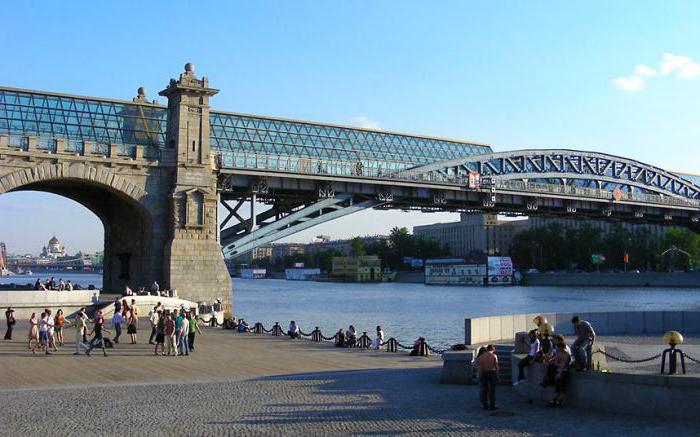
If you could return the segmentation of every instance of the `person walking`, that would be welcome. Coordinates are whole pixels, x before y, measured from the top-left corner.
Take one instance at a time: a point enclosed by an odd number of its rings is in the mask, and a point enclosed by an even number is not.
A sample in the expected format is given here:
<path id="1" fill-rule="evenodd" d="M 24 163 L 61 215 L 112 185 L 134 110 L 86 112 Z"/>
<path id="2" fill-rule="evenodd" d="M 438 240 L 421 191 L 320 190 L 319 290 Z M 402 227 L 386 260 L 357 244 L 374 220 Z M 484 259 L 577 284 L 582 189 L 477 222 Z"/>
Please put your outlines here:
<path id="1" fill-rule="evenodd" d="M 202 335 L 202 331 L 199 327 L 199 321 L 194 310 L 193 310 L 188 314 L 189 323 L 188 346 L 190 351 L 194 351 L 194 346 L 196 332 L 200 334 L 198 335 Z"/>
<path id="2" fill-rule="evenodd" d="M 577 337 L 571 348 L 575 362 L 575 370 L 580 371 L 589 370 L 591 364 L 592 352 L 592 347 L 596 338 L 596 334 L 591 325 L 588 321 L 581 320 L 579 316 L 574 316 L 571 321 L 574 326 L 575 333 Z"/>
<path id="3" fill-rule="evenodd" d="M 59 346 L 64 346 L 64 336 L 63 334 L 66 321 L 64 315 L 63 310 L 59 308 L 54 319 L 55 333 L 55 340 Z"/>
<path id="4" fill-rule="evenodd" d="M 112 338 L 113 343 L 118 344 L 119 342 L 120 336 L 122 332 L 122 324 L 124 323 L 124 319 L 121 313 L 115 310 L 112 319 L 112 325 L 115 331 L 115 335 L 113 339 Z"/>
<path id="5" fill-rule="evenodd" d="M 99 318 L 94 324 L 93 329 L 90 334 L 94 335 L 90 342 L 86 351 L 86 355 L 90 356 L 92 350 L 96 347 L 101 347 L 104 356 L 106 357 L 107 355 L 105 347 L 105 342 L 103 336 L 104 331 L 108 333 L 110 332 L 104 328 L 104 318 Z"/>
<path id="6" fill-rule="evenodd" d="M 479 372 L 480 382 L 481 385 L 480 396 L 481 407 L 484 409 L 493 410 L 497 409 L 495 401 L 497 378 L 499 368 L 498 363 L 498 359 L 495 353 L 495 345 L 488 345 L 486 348 L 486 352 L 479 356 L 477 364 Z"/>
<path id="7" fill-rule="evenodd" d="M 137 344 L 137 320 L 136 311 L 132 308 L 129 313 L 129 317 L 127 323 L 128 325 L 127 330 L 127 334 L 129 334 L 131 340 L 131 344 Z"/>
<path id="8" fill-rule="evenodd" d="M 188 342 L 189 326 L 189 320 L 182 311 L 180 316 L 182 320 L 181 323 L 181 327 L 179 333 L 179 340 L 178 346 L 180 350 L 180 355 L 184 355 L 188 356 L 189 354 Z"/>
<path id="9" fill-rule="evenodd" d="M 11 306 L 7 308 L 5 314 L 6 318 L 7 328 L 4 338 L 4 340 L 12 340 L 12 335 L 14 327 L 16 320 L 14 315 L 15 311 Z"/>
<path id="10" fill-rule="evenodd" d="M 39 324 L 36 317 L 36 313 L 32 313 L 29 321 L 30 325 L 28 336 L 28 349 L 34 352 L 38 348 L 40 344 L 39 337 Z M 36 343 L 33 348 L 32 342 Z"/>
<path id="11" fill-rule="evenodd" d="M 50 315 L 46 309 L 45 311 L 41 313 L 41 317 L 39 323 L 39 341 L 42 351 L 43 349 L 46 355 L 52 355 L 49 351 L 49 340 L 48 336 Z"/>
<path id="12" fill-rule="evenodd" d="M 153 345 L 157 332 L 156 333 L 156 328 L 158 321 L 159 316 L 157 311 L 158 311 L 157 307 L 153 307 L 149 312 L 148 316 L 150 325 L 152 329 L 151 328 L 151 333 L 149 339 L 149 344 Z"/>
<path id="13" fill-rule="evenodd" d="M 176 324 L 174 319 L 173 321 L 173 315 L 169 314 L 166 316 L 165 327 L 165 346 L 167 350 L 167 355 L 170 356 L 172 352 L 176 357 L 178 354 L 176 346 L 175 348 L 176 334 Z"/>
<path id="14" fill-rule="evenodd" d="M 76 350 L 73 355 L 80 355 L 81 348 L 87 351 L 88 347 L 85 343 L 84 340 L 87 334 L 88 317 L 84 310 L 85 309 L 81 309 L 76 316 L 75 322 L 73 323 L 76 328 Z"/>

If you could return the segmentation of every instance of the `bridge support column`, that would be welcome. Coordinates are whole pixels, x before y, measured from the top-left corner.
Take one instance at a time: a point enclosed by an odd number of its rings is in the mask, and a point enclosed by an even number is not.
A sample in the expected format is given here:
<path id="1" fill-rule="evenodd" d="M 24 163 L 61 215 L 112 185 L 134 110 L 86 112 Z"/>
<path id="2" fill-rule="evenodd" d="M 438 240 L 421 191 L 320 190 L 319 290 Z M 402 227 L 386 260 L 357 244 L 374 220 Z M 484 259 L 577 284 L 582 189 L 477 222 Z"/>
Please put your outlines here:
<path id="1" fill-rule="evenodd" d="M 230 309 L 232 294 L 231 279 L 225 264 L 218 238 L 217 208 L 218 204 L 216 168 L 210 153 L 209 99 L 219 91 L 209 87 L 207 78 L 197 79 L 194 73 L 194 66 L 188 63 L 178 80 L 172 80 L 167 88 L 159 93 L 168 98 L 168 121 L 165 156 L 163 164 L 171 166 L 173 183 L 171 197 L 170 236 L 164 251 L 164 273 L 166 285 L 178 289 L 178 295 L 189 300 L 212 302 L 216 299 L 221 299 L 226 309 Z"/>

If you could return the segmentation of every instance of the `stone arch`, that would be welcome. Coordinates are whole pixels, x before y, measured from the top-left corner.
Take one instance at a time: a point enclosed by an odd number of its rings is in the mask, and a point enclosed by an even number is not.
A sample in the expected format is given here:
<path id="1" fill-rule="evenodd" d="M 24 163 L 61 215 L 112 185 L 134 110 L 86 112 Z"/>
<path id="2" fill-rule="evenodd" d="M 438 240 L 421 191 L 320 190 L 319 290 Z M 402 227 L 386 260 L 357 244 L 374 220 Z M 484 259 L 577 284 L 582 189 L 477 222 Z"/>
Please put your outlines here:
<path id="1" fill-rule="evenodd" d="M 157 228 L 149 202 L 146 201 L 147 193 L 141 186 L 114 172 L 108 167 L 79 162 L 75 163 L 40 164 L 36 166 L 17 170 L 0 177 L 0 194 L 15 191 L 41 191 L 56 194 L 76 201 L 91 211 L 101 220 L 104 230 L 104 289 L 113 292 L 120 291 L 126 283 L 133 287 L 146 286 L 162 273 L 159 253 Z"/>
<path id="2" fill-rule="evenodd" d="M 25 185 L 45 181 L 61 179 L 72 179 L 85 181 L 106 186 L 139 203 L 146 194 L 145 190 L 103 167 L 82 163 L 64 163 L 50 164 L 46 163 L 37 166 L 20 169 L 0 177 L 0 194 L 18 189 Z"/>

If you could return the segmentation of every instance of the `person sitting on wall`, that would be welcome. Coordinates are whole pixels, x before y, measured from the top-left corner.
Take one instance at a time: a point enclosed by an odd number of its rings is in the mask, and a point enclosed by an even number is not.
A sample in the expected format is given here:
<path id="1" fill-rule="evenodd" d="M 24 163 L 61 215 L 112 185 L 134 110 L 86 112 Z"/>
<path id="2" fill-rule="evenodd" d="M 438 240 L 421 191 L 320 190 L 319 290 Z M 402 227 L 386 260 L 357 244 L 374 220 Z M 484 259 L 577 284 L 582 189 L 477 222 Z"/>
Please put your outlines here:
<path id="1" fill-rule="evenodd" d="M 295 321 L 292 320 L 290 323 L 287 334 L 291 339 L 295 339 L 299 338 L 300 334 L 300 330 L 298 326 L 296 325 Z"/>
<path id="2" fill-rule="evenodd" d="M 419 356 L 420 352 L 420 348 L 421 344 L 425 343 L 425 338 L 423 337 L 418 337 L 415 341 L 412 349 L 409 355 L 412 356 Z"/>
<path id="3" fill-rule="evenodd" d="M 335 339 L 335 346 L 338 347 L 346 347 L 346 343 L 345 334 L 342 328 L 341 327 L 337 333 L 336 332 Z"/>
<path id="4" fill-rule="evenodd" d="M 591 325 L 588 321 L 581 320 L 579 316 L 574 316 L 571 321 L 574 326 L 575 332 L 577 338 L 571 348 L 575 362 L 575 367 L 577 371 L 587 370 L 590 368 L 592 355 L 592 347 L 596 338 L 596 334 Z"/>
<path id="5" fill-rule="evenodd" d="M 354 347 L 357 341 L 356 330 L 354 326 L 350 325 L 348 329 L 345 333 L 345 346 L 348 347 Z"/>
<path id="6" fill-rule="evenodd" d="M 523 358 L 518 364 L 518 380 L 512 384 L 517 386 L 521 381 L 525 380 L 525 376 L 524 369 L 532 363 L 539 356 L 540 352 L 540 341 L 537 336 L 537 330 L 532 329 L 529 333 L 530 349 L 526 357 Z"/>
<path id="7" fill-rule="evenodd" d="M 244 319 L 239 319 L 238 324 L 238 332 L 241 333 L 250 332 L 250 329 L 247 323 Z"/>

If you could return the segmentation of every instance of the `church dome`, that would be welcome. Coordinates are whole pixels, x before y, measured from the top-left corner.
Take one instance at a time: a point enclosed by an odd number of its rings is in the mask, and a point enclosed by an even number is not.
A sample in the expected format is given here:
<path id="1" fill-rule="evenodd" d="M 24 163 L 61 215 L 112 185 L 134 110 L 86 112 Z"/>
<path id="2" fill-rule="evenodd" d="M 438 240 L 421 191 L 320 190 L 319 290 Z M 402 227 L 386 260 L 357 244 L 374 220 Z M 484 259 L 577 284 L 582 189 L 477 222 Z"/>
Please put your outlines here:
<path id="1" fill-rule="evenodd" d="M 49 240 L 49 245 L 59 244 L 60 243 L 58 239 L 54 236 Z"/>

